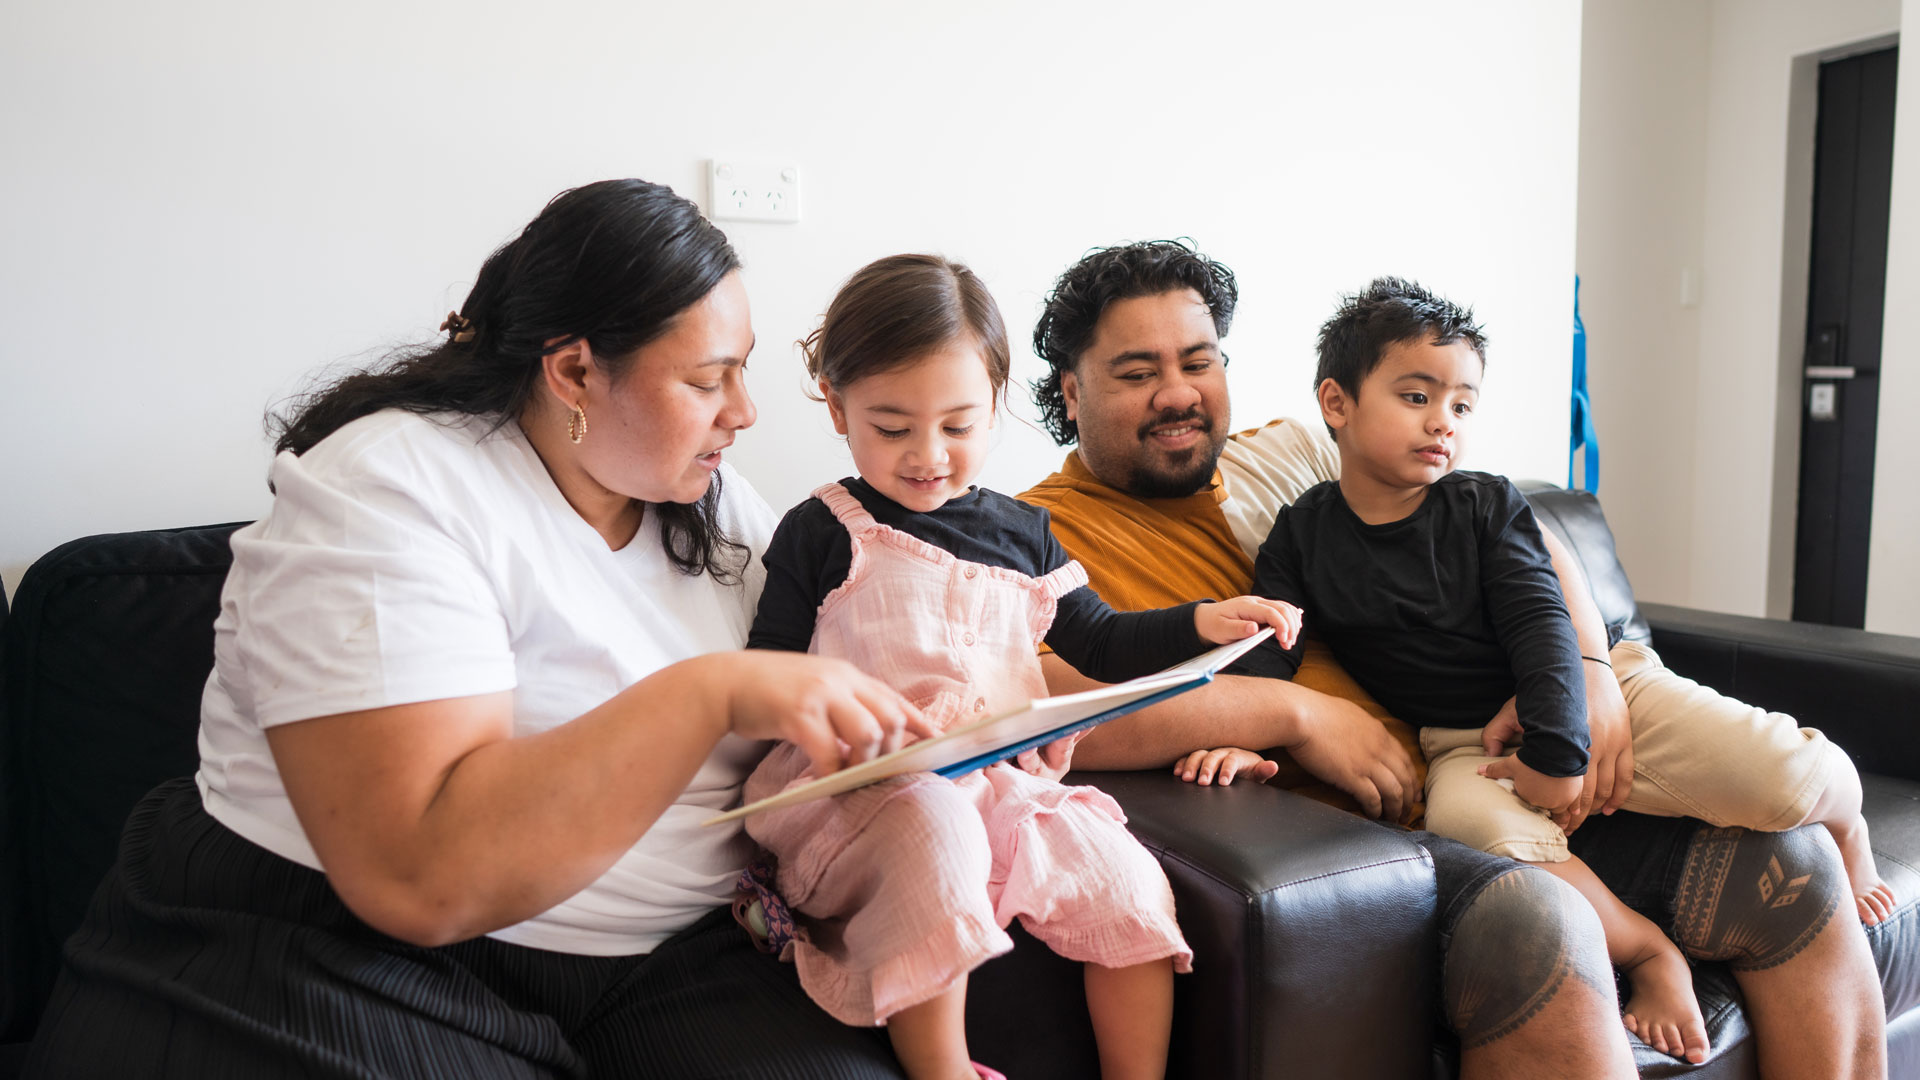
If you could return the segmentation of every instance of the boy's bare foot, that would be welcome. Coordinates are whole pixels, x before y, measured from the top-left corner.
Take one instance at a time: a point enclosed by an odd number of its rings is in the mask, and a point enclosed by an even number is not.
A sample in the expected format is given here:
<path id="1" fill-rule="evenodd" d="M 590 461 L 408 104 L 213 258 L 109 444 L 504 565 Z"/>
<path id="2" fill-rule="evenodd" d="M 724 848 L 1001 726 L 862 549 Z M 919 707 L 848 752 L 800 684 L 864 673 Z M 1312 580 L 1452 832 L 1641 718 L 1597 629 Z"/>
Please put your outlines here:
<path id="1" fill-rule="evenodd" d="M 1865 818 L 1856 814 L 1848 824 L 1837 826 L 1829 823 L 1828 827 L 1837 843 L 1846 869 L 1861 921 L 1868 926 L 1876 925 L 1890 917 L 1895 905 L 1892 889 L 1879 877 L 1870 846 Z"/>
<path id="2" fill-rule="evenodd" d="M 1698 1064 L 1704 1061 L 1710 1045 L 1686 960 L 1677 947 L 1663 936 L 1658 944 L 1650 946 L 1639 961 L 1621 965 L 1633 991 L 1626 1003 L 1624 1019 L 1626 1028 L 1654 1050 Z"/>

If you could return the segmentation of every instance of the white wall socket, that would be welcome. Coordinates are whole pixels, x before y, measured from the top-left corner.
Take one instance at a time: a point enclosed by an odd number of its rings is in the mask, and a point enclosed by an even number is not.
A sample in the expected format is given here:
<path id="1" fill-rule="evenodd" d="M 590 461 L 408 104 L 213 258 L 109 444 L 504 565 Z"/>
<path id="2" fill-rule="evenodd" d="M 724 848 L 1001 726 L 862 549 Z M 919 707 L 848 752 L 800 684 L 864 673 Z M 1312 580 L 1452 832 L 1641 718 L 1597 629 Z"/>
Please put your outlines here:
<path id="1" fill-rule="evenodd" d="M 710 216 L 715 220 L 734 221 L 795 222 L 800 220 L 799 168 L 794 165 L 773 165 L 714 160 L 709 163 Z"/>

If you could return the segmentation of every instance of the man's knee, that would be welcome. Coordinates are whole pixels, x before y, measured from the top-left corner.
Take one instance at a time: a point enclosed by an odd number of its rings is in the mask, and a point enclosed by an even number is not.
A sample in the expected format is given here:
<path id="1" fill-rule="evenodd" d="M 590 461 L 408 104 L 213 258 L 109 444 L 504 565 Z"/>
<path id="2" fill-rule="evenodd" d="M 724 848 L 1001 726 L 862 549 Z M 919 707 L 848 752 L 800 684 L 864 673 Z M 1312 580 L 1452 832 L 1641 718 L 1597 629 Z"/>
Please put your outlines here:
<path id="1" fill-rule="evenodd" d="M 1725 961 L 1740 969 L 1757 970 L 1784 964 L 1805 949 L 1826 927 L 1847 891 L 1847 876 L 1829 832 L 1815 824 L 1779 833 L 1762 833 L 1736 828 L 1702 828 L 1687 852 L 1676 901 L 1674 937 L 1695 958 Z"/>
<path id="2" fill-rule="evenodd" d="M 1488 883 L 1456 923 L 1443 963 L 1443 999 L 1449 1021 L 1466 1049 L 1480 1046 L 1517 1031 L 1572 984 L 1612 997 L 1612 978 L 1601 925 L 1590 904 L 1573 888 L 1542 870 L 1521 867 Z"/>

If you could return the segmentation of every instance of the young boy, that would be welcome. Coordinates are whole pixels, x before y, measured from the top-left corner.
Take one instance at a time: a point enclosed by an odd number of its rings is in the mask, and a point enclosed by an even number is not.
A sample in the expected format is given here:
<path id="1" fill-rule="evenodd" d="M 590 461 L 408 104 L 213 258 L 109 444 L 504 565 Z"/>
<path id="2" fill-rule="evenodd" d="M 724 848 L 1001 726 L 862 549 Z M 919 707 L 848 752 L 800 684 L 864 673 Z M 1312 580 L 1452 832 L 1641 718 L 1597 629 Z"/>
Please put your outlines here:
<path id="1" fill-rule="evenodd" d="M 1383 277 L 1342 306 L 1320 331 L 1316 394 L 1341 458 L 1340 480 L 1313 487 L 1280 513 L 1257 559 L 1253 592 L 1303 607 L 1306 621 L 1362 686 L 1397 716 L 1418 726 L 1428 764 L 1427 829 L 1541 867 L 1579 888 L 1601 915 L 1611 959 L 1632 983 L 1626 1026 L 1656 1050 L 1700 1063 L 1709 1047 L 1686 959 L 1659 927 L 1621 902 L 1569 848 L 1553 819 L 1580 796 L 1589 753 L 1583 663 L 1615 667 L 1630 709 L 1636 777 L 1626 809 L 1773 831 L 1819 820 L 1839 841 L 1863 920 L 1876 922 L 1891 910 L 1891 893 L 1874 872 L 1853 764 L 1817 732 L 1686 683 L 1683 723 L 1635 706 L 1650 649 L 1624 642 L 1607 657 L 1582 655 L 1537 523 L 1524 497 L 1503 477 L 1459 470 L 1484 374 L 1485 337 L 1469 312 L 1407 281 Z M 1302 653 L 1267 644 L 1238 665 L 1243 673 L 1292 678 Z M 1208 754 L 1223 783 L 1239 772 L 1271 775 L 1257 755 L 1234 747 Z M 1517 753 L 1502 754 L 1499 732 L 1485 728 L 1512 698 L 1523 732 Z M 1776 882 L 1786 903 L 1794 882 Z"/>

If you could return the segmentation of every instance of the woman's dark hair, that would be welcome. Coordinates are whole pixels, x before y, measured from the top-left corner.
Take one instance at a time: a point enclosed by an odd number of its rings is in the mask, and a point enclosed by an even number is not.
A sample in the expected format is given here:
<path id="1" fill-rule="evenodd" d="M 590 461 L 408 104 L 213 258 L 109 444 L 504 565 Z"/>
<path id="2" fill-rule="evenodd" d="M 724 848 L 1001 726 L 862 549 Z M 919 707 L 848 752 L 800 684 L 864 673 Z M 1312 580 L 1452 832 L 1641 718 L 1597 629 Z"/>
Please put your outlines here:
<path id="1" fill-rule="evenodd" d="M 1050 366 L 1047 374 L 1030 385 L 1043 425 L 1062 447 L 1077 441 L 1077 424 L 1068 417 L 1061 376 L 1073 370 L 1092 341 L 1100 316 L 1112 302 L 1192 288 L 1207 306 L 1218 336 L 1227 336 L 1237 301 L 1237 283 L 1229 268 L 1202 255 L 1188 238 L 1150 241 L 1093 250 L 1062 274 L 1046 301 L 1032 338 L 1036 354 Z"/>
<path id="2" fill-rule="evenodd" d="M 1393 276 L 1375 278 L 1364 291 L 1345 297 L 1339 309 L 1321 326 L 1318 337 L 1318 362 L 1314 382 L 1315 391 L 1331 377 L 1348 396 L 1357 396 L 1359 386 L 1380 363 L 1388 346 L 1406 342 L 1425 342 L 1445 346 L 1464 339 L 1484 364 L 1487 339 L 1470 310 L 1435 294 L 1416 283 Z"/>
<path id="3" fill-rule="evenodd" d="M 980 348 L 997 403 L 1009 378 L 1010 351 L 1002 314 L 984 283 L 968 267 L 932 254 L 902 254 L 876 260 L 855 273 L 836 293 L 819 327 L 800 343 L 810 376 L 841 390 L 862 378 L 899 368 L 944 345 L 969 339 Z"/>
<path id="4" fill-rule="evenodd" d="M 678 315 L 698 302 L 741 262 L 722 232 L 704 219 L 695 205 L 661 185 L 634 179 L 601 181 L 560 193 L 518 236 L 489 255 L 459 312 L 466 322 L 441 343 L 399 350 L 375 367 L 349 374 L 296 399 L 283 415 L 268 415 L 276 450 L 300 454 L 355 419 L 386 409 L 486 417 L 494 431 L 520 415 L 539 385 L 543 355 L 585 340 L 597 365 L 616 383 L 624 376 L 636 350 L 662 336 Z M 695 504 L 649 504 L 661 522 L 666 553 L 679 572 L 733 582 L 743 567 L 746 549 L 722 532 L 718 520 L 721 478 L 717 473 L 706 494 Z"/>

